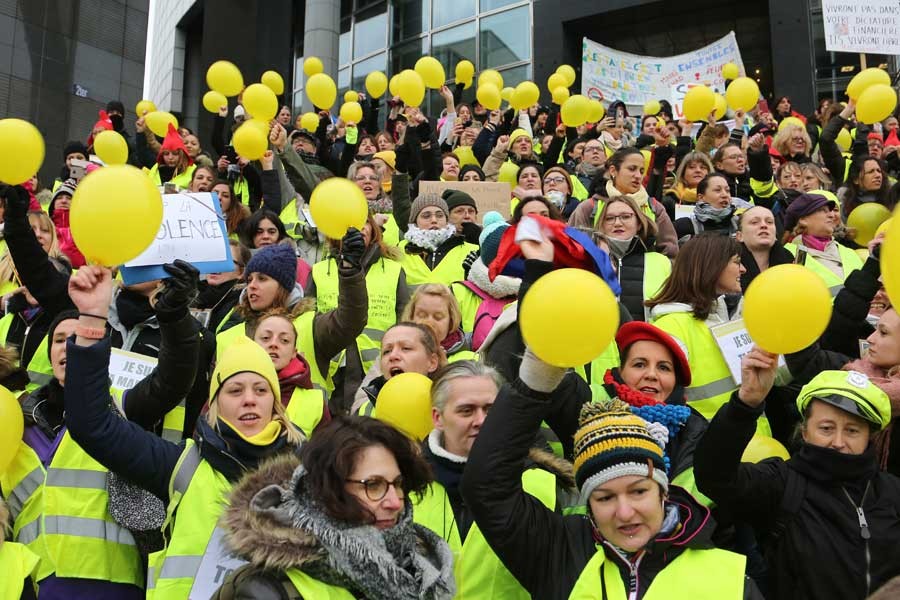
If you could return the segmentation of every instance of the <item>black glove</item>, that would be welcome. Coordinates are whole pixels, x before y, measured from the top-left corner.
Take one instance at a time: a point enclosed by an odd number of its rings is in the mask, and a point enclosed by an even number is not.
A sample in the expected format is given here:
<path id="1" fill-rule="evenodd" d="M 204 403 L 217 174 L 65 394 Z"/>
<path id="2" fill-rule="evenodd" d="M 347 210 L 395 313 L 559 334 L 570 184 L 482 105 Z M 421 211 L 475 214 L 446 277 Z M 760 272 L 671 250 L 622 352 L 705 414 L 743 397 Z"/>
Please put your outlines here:
<path id="1" fill-rule="evenodd" d="M 482 227 L 476 223 L 472 222 L 463 222 L 461 225 L 461 232 L 464 237 L 465 241 L 479 246 L 479 238 L 482 231 Z"/>
<path id="2" fill-rule="evenodd" d="M 30 196 L 27 190 L 21 186 L 10 186 L 5 196 L 7 202 L 6 207 L 6 218 L 23 218 L 27 215 L 30 204 Z"/>
<path id="3" fill-rule="evenodd" d="M 159 321 L 164 322 L 174 322 L 183 318 L 198 295 L 199 271 L 191 264 L 183 260 L 177 259 L 171 264 L 167 264 L 162 267 L 171 276 L 163 280 L 163 287 L 156 297 L 155 312 Z"/>
<path id="4" fill-rule="evenodd" d="M 462 263 L 465 278 L 467 279 L 470 270 L 472 266 L 479 256 L 479 250 L 473 250 L 465 257 Z"/>
<path id="5" fill-rule="evenodd" d="M 362 258 L 366 249 L 365 241 L 361 232 L 355 228 L 350 228 L 342 239 L 341 244 L 341 253 L 340 257 L 343 268 L 351 268 L 355 273 L 362 269 Z"/>
<path id="6" fill-rule="evenodd" d="M 421 141 L 423 142 L 429 140 L 431 136 L 432 130 L 430 119 L 427 118 L 415 127 Z"/>

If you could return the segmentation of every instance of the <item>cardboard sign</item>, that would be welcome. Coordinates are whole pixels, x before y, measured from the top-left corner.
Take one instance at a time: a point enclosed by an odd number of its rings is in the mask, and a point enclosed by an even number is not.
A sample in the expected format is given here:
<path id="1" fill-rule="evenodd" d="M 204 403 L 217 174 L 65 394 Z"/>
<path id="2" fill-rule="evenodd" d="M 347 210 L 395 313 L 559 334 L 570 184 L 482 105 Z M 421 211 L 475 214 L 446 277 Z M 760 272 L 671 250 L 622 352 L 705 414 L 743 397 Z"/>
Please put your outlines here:
<path id="1" fill-rule="evenodd" d="M 156 358 L 151 357 L 115 348 L 112 348 L 109 366 L 109 373 L 112 387 L 125 391 L 131 389 L 154 370 L 158 362 Z"/>
<path id="2" fill-rule="evenodd" d="M 752 350 L 754 343 L 746 329 L 743 319 L 738 319 L 709 328 L 728 367 L 735 384 L 739 386 L 742 380 L 741 371 L 741 358 Z M 779 355 L 778 362 L 779 369 L 787 367 L 783 355 Z"/>
<path id="3" fill-rule="evenodd" d="M 822 16 L 826 50 L 830 52 L 868 53 L 892 55 L 900 54 L 900 4 L 895 0 L 868 0 L 862 3 L 845 0 L 822 0 Z"/>
<path id="4" fill-rule="evenodd" d="M 234 267 L 230 251 L 224 217 L 216 193 L 181 193 L 162 195 L 163 209 L 163 219 L 156 238 L 142 254 L 125 264 L 121 269 L 124 282 L 128 285 L 168 277 L 161 265 L 180 259 L 190 262 L 202 273 L 213 273 L 231 271 Z"/>
<path id="5" fill-rule="evenodd" d="M 510 216 L 511 186 L 505 182 L 451 181 L 422 181 L 419 185 L 419 194 L 434 193 L 440 196 L 446 189 L 452 189 L 462 191 L 470 195 L 475 200 L 478 210 L 478 222 L 481 223 L 484 214 L 490 211 L 497 211 L 507 220 Z"/>
<path id="6" fill-rule="evenodd" d="M 216 526 L 206 548 L 189 594 L 189 600 L 208 600 L 222 585 L 229 574 L 248 562 L 230 554 L 224 545 L 224 531 Z"/>

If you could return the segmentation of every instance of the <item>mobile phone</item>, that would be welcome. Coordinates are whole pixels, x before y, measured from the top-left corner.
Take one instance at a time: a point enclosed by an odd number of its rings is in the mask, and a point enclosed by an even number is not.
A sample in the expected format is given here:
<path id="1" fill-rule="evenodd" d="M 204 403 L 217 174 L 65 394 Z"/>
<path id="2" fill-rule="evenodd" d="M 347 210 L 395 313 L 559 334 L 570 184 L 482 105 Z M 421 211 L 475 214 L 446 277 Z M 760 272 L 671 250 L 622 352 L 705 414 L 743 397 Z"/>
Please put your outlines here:
<path id="1" fill-rule="evenodd" d="M 230 163 L 237 163 L 238 159 L 237 151 L 236 153 L 233 145 L 227 145 L 225 148 L 225 156 Z"/>
<path id="2" fill-rule="evenodd" d="M 464 122 L 463 125 L 464 128 L 468 128 L 472 126 L 473 122 L 471 119 L 469 120 Z"/>
<path id="3" fill-rule="evenodd" d="M 171 182 L 166 182 L 163 187 L 164 189 L 163 194 L 177 194 L 178 190 L 177 185 Z"/>
<path id="4" fill-rule="evenodd" d="M 69 169 L 71 178 L 79 181 L 83 178 L 86 173 L 86 168 L 90 161 L 75 159 L 71 160 L 71 165 Z"/>
<path id="5" fill-rule="evenodd" d="M 795 260 L 795 264 L 804 265 L 806 261 L 807 253 L 804 249 L 798 247 Z"/>

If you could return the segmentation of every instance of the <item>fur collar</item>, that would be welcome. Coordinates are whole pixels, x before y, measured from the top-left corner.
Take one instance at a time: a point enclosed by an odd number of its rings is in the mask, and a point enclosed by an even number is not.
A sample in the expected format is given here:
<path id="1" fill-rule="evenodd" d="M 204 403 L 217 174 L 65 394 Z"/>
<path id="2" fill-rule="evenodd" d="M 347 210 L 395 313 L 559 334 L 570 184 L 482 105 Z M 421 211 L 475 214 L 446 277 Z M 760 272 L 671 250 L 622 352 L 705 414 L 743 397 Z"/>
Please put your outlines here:
<path id="1" fill-rule="evenodd" d="M 480 256 L 471 266 L 467 280 L 476 285 L 483 291 L 495 299 L 502 299 L 517 296 L 521 282 L 520 278 L 503 275 L 499 275 L 491 282 L 487 266 L 483 262 Z"/>

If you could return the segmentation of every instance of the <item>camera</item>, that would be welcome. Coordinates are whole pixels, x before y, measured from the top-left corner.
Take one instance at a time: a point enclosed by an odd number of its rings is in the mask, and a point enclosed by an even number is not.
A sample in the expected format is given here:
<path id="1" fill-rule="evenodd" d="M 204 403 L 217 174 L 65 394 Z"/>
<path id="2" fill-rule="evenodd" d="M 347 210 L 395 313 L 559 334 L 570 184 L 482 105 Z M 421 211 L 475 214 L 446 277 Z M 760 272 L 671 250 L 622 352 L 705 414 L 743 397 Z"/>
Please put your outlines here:
<path id="1" fill-rule="evenodd" d="M 226 177 L 229 182 L 232 183 L 238 179 L 240 175 L 240 169 L 239 165 L 235 164 L 229 164 L 227 168 L 227 173 Z"/>

